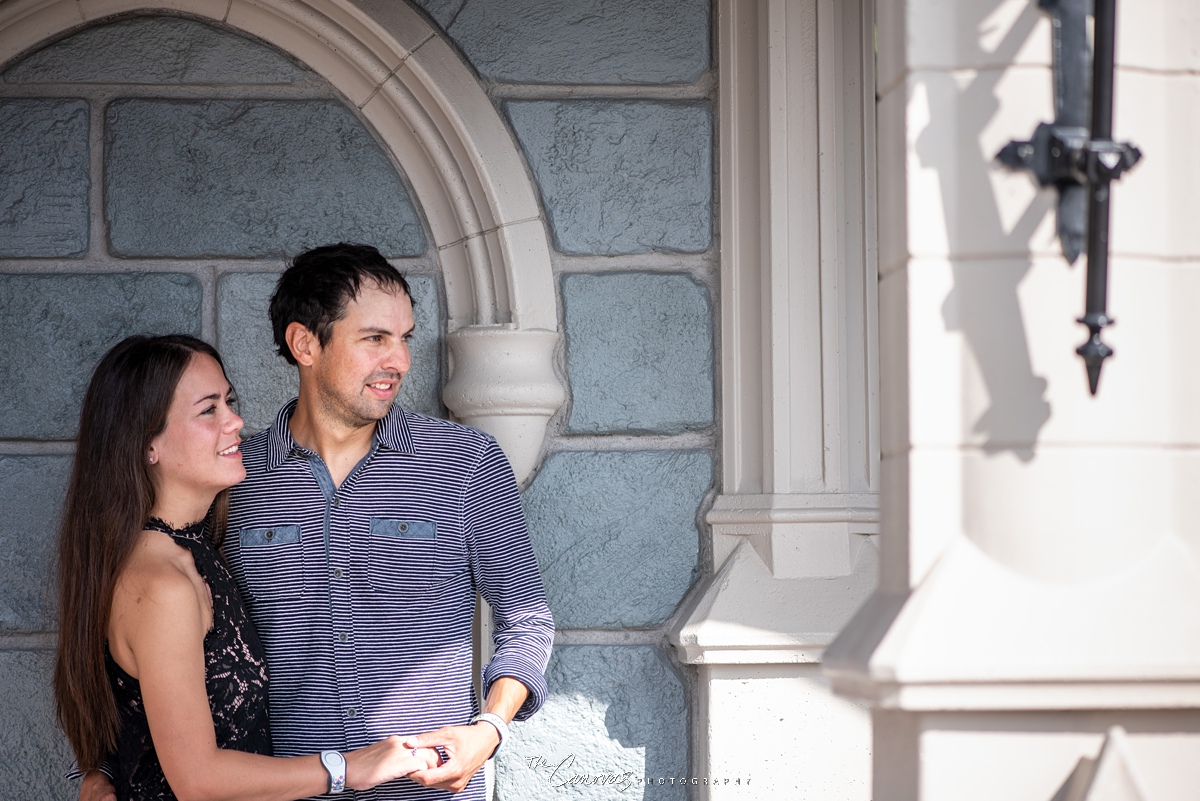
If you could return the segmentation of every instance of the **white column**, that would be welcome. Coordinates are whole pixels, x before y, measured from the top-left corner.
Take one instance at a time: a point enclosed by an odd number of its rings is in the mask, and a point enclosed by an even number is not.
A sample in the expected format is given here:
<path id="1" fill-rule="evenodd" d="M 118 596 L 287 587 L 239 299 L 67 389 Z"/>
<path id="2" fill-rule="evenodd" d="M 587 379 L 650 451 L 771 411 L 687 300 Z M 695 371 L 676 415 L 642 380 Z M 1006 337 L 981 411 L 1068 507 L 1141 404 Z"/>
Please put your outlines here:
<path id="1" fill-rule="evenodd" d="M 826 653 L 826 668 L 839 691 L 874 704 L 874 799 L 1195 798 L 1200 778 L 1200 591 L 1200 490 L 1200 381 L 1195 366 L 1200 344 L 1194 310 L 1200 302 L 1200 235 L 1194 222 L 1200 166 L 1190 139 L 1198 123 L 1200 14 L 1188 0 L 1120 4 L 1115 134 L 1144 148 L 1146 161 L 1114 186 L 1110 311 L 1118 323 L 1104 332 L 1117 355 L 1105 365 L 1098 398 L 1091 398 L 1076 347 L 1086 338 L 1080 325 L 1086 264 L 1067 266 L 1054 235 L 1054 194 L 996 166 L 992 158 L 1010 138 L 1027 139 L 1038 121 L 1053 119 L 1050 20 L 1025 0 L 908 0 L 882 5 L 878 22 L 881 387 L 883 458 L 881 589 Z"/>
<path id="2" fill-rule="evenodd" d="M 868 799 L 869 727 L 864 707 L 833 697 L 817 665 L 823 649 L 875 586 L 877 572 L 878 452 L 875 386 L 875 298 L 873 175 L 873 72 L 870 16 L 859 4 L 827 0 L 724 0 L 719 4 L 722 289 L 723 489 L 710 513 L 716 574 L 672 636 L 682 660 L 699 666 L 701 679 L 700 772 L 713 778 L 749 777 L 762 797 Z M 703 791 L 706 798 L 744 797 L 745 788 L 721 784 Z"/>

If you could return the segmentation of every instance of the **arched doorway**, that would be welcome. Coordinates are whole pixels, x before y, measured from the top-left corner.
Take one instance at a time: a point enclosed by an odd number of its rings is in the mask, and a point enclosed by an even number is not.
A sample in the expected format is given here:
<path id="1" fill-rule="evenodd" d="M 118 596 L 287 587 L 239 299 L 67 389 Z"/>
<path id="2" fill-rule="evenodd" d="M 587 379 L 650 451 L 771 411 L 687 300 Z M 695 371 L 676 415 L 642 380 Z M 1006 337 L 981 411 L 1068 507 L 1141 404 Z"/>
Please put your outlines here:
<path id="1" fill-rule="evenodd" d="M 6 63 L 48 41 L 116 15 L 165 12 L 212 20 L 272 44 L 318 72 L 372 126 L 391 159 L 403 169 L 426 216 L 445 284 L 451 375 L 443 396 L 447 406 L 459 419 L 493 433 L 508 455 L 520 481 L 529 475 L 538 459 L 547 422 L 566 398 L 551 363 L 558 340 L 557 312 L 546 232 L 531 182 L 506 127 L 467 67 L 421 15 L 403 3 L 374 3 L 361 0 L 315 0 L 303 4 L 279 0 L 251 3 L 234 0 L 121 0 L 117 1 L 37 0 L 5 4 L 0 10 L 0 63 Z"/>

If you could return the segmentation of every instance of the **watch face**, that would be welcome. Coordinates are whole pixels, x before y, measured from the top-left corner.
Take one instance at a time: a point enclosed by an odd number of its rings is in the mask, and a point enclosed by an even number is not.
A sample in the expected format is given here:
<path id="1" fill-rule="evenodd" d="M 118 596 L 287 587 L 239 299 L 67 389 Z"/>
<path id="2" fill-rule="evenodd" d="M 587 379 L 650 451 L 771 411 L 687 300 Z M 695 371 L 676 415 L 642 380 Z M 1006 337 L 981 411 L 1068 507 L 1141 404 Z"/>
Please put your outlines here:
<path id="1" fill-rule="evenodd" d="M 322 760 L 327 767 L 334 769 L 338 769 L 345 765 L 345 759 L 341 753 L 335 751 L 331 752 L 326 752 L 322 754 Z"/>

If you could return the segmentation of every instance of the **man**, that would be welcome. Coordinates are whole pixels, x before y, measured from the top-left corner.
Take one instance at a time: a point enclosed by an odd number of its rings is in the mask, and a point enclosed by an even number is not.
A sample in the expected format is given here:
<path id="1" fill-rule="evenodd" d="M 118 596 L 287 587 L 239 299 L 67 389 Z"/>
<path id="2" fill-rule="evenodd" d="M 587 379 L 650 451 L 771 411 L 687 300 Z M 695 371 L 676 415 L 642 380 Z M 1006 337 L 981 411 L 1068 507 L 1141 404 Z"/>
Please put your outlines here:
<path id="1" fill-rule="evenodd" d="M 409 342 L 414 326 L 408 283 L 373 247 L 338 244 L 301 253 L 281 277 L 269 306 L 276 346 L 300 374 L 300 397 L 282 408 L 273 426 L 241 444 L 248 478 L 232 490 L 225 553 L 264 645 L 270 674 L 270 715 L 276 756 L 360 747 L 391 734 L 411 735 L 407 745 L 439 748 L 445 762 L 358 796 L 371 799 L 445 798 L 448 790 L 467 800 L 484 798 L 482 766 L 500 745 L 510 720 L 532 716 L 547 696 L 544 675 L 554 631 L 510 467 L 494 439 L 473 429 L 406 411 L 393 403 L 410 364 Z M 495 610 L 495 655 L 484 670 L 484 716 L 473 723 L 472 624 L 477 591 Z M 81 796 L 99 799 L 106 785 L 90 774 Z M 331 787 L 337 787 L 337 755 L 330 754 Z"/>

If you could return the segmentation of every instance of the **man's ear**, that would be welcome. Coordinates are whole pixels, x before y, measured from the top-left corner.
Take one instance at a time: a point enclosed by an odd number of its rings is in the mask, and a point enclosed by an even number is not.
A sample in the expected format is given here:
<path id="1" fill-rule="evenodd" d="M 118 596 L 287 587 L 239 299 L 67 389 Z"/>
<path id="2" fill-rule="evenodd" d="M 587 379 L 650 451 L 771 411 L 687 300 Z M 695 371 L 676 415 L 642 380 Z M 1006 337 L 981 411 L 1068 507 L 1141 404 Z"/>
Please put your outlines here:
<path id="1" fill-rule="evenodd" d="M 294 358 L 299 366 L 311 367 L 317 354 L 320 350 L 320 345 L 316 335 L 299 322 L 294 321 L 288 324 L 285 333 L 285 339 Z"/>

